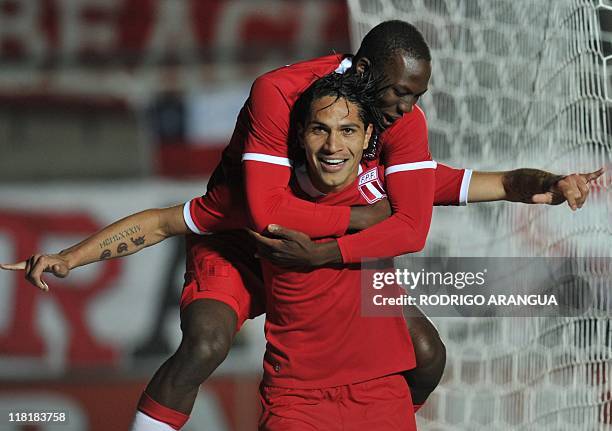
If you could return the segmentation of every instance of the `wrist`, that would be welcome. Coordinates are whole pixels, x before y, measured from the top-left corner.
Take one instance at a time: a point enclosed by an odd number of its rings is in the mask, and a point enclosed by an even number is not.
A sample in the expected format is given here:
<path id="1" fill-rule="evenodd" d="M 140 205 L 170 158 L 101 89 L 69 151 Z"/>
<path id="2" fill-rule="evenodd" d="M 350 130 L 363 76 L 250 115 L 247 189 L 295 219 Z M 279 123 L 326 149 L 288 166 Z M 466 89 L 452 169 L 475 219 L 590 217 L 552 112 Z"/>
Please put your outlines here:
<path id="1" fill-rule="evenodd" d="M 548 192 L 563 176 L 554 174 L 544 171 L 533 169 L 524 168 L 507 172 L 503 175 L 502 182 L 506 196 L 506 200 L 517 202 L 532 203 L 532 197 L 536 194 Z"/>
<path id="2" fill-rule="evenodd" d="M 342 257 L 340 249 L 336 240 L 326 242 L 318 243 L 317 242 L 316 251 L 313 255 L 313 266 L 316 267 L 325 265 L 342 263 Z"/>
<path id="3" fill-rule="evenodd" d="M 69 270 L 71 270 L 78 266 L 78 262 L 77 258 L 74 253 L 70 249 L 66 249 L 59 252 L 60 253 L 57 254 L 65 260 Z"/>
<path id="4" fill-rule="evenodd" d="M 348 230 L 362 230 L 364 225 L 363 220 L 365 214 L 362 207 L 354 206 L 356 207 L 350 207 L 350 216 Z"/>

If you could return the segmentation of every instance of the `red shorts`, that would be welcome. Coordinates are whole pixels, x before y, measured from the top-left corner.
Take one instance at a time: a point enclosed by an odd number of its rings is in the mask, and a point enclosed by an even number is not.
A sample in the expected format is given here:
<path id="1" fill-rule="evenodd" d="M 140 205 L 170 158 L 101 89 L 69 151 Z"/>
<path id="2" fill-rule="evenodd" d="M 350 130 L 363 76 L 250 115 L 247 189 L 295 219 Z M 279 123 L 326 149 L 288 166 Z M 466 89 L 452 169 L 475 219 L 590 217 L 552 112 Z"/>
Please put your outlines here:
<path id="1" fill-rule="evenodd" d="M 263 411 L 259 424 L 259 431 L 313 431 L 318 430 L 337 431 L 416 431 L 416 425 L 410 391 L 407 383 L 402 375 L 395 374 L 360 383 L 324 389 L 292 389 L 267 386 L 262 384 L 260 388 L 260 397 L 263 407 Z"/>
<path id="2" fill-rule="evenodd" d="M 253 318 L 265 312 L 265 292 L 259 260 L 254 257 L 256 250 L 254 242 L 245 231 L 229 231 L 206 235 L 188 235 L 187 240 L 187 251 L 185 281 L 180 303 L 181 311 L 196 299 L 212 299 L 225 303 L 235 311 L 237 316 L 237 329 L 238 331 L 246 319 Z"/>

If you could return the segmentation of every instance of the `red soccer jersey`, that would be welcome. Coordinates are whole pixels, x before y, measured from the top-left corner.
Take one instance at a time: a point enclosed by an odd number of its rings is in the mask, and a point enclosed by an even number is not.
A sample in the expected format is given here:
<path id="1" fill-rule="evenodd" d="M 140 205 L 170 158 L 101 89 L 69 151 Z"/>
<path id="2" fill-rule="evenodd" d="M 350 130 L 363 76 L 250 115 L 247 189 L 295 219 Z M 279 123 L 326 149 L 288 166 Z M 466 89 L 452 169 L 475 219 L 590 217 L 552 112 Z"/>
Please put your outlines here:
<path id="1" fill-rule="evenodd" d="M 308 272 L 290 272 L 277 268 L 267 262 L 262 262 L 266 287 L 266 337 L 268 341 L 264 361 L 264 383 L 271 386 L 308 389 L 337 386 L 361 382 L 411 369 L 416 365 L 411 340 L 403 317 L 361 317 L 360 270 L 359 265 L 351 265 L 338 268 L 323 268 Z M 385 192 L 381 169 L 364 164 L 364 168 L 356 181 L 337 193 L 323 195 L 314 188 L 305 170 L 298 168 L 296 172 L 298 195 L 316 202 L 332 205 L 362 205 L 374 202 L 383 197 Z"/>

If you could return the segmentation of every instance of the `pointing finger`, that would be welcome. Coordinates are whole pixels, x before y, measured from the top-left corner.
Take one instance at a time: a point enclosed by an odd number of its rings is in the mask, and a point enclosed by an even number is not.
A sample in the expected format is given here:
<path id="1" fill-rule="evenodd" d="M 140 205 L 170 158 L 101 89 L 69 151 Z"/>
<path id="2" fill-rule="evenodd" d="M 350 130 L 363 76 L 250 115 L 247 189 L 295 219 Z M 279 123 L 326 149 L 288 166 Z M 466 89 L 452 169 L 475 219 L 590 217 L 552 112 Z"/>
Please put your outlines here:
<path id="1" fill-rule="evenodd" d="M 26 266 L 26 261 L 21 261 L 21 262 L 10 264 L 0 264 L 0 268 L 4 269 L 5 270 L 10 270 L 14 271 L 19 270 L 25 270 Z"/>
<path id="2" fill-rule="evenodd" d="M 604 169 L 603 167 L 598 170 L 597 171 L 585 174 L 581 174 L 586 180 L 590 182 L 595 180 L 599 177 L 605 172 L 605 167 Z"/>

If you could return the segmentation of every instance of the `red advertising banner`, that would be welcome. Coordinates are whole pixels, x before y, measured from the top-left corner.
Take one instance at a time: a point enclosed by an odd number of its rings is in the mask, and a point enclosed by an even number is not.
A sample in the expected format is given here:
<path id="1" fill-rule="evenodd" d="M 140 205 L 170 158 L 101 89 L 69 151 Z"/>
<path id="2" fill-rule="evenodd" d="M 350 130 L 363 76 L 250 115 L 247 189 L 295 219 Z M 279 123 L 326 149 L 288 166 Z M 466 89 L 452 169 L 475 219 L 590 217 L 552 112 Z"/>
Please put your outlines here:
<path id="1" fill-rule="evenodd" d="M 348 23 L 346 2 L 342 0 L 305 0 L 297 1 L 275 0 L 240 1 L 208 0 L 39 0 L 7 0 L 0 3 L 0 61 L 48 66 L 61 65 L 73 67 L 81 65 L 152 64 L 198 60 L 228 62 L 246 62 L 276 55 L 307 57 L 315 51 L 343 50 L 348 48 Z"/>
<path id="2" fill-rule="evenodd" d="M 77 287 L 68 280 L 54 289 L 52 297 L 69 329 L 67 343 L 67 366 L 90 367 L 115 364 L 118 358 L 117 348 L 105 344 L 94 336 L 87 322 L 87 312 L 91 301 L 96 299 L 100 293 L 113 288 L 123 262 L 119 260 L 110 260 L 99 263 L 103 267 L 98 277 L 86 282 L 80 282 Z M 0 232 L 9 238 L 15 251 L 15 256 L 27 256 L 42 248 L 42 240 L 50 235 L 87 236 L 101 227 L 88 215 L 84 213 L 63 213 L 51 214 L 1 210 L 0 215 Z M 8 321 L 7 330 L 0 334 L 0 355 L 37 358 L 43 358 L 46 354 L 43 336 L 35 326 L 38 303 L 43 299 L 41 293 L 24 279 L 21 272 L 10 273 L 16 284 L 11 306 L 12 314 Z"/>

